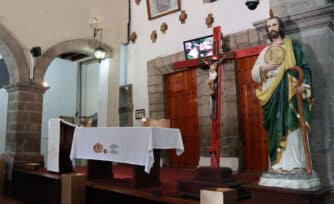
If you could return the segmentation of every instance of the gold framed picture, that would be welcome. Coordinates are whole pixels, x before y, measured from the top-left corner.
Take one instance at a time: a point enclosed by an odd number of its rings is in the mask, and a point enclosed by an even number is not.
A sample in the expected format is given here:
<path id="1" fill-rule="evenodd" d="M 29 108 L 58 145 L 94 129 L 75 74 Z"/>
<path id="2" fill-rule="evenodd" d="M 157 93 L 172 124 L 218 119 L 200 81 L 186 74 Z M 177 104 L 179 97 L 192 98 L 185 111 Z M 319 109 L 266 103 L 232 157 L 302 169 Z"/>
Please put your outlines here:
<path id="1" fill-rule="evenodd" d="M 146 0 L 147 4 L 148 19 L 151 20 L 168 14 L 179 11 L 181 8 L 181 0 Z"/>

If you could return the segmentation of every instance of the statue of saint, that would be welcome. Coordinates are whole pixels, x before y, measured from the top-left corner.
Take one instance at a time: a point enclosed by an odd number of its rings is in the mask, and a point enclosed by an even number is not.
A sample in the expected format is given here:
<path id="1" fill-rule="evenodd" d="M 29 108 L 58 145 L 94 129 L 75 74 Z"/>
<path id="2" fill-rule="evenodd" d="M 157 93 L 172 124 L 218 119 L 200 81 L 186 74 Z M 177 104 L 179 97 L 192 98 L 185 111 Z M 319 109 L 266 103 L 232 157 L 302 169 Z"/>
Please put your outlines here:
<path id="1" fill-rule="evenodd" d="M 274 186 L 301 189 L 312 189 L 317 188 L 321 185 L 319 179 L 314 172 L 310 177 L 306 172 L 306 165 L 304 149 L 302 141 L 295 87 L 299 74 L 288 69 L 297 66 L 302 70 L 304 76 L 299 90 L 302 94 L 302 101 L 305 118 L 306 130 L 309 134 L 311 124 L 310 117 L 312 102 L 312 77 L 310 68 L 300 46 L 294 41 L 285 37 L 284 24 L 278 17 L 273 17 L 267 20 L 266 28 L 271 44 L 262 50 L 257 59 L 251 71 L 253 81 L 263 83 L 256 91 L 256 95 L 262 105 L 263 115 L 263 125 L 268 135 L 268 148 L 270 160 L 270 173 L 263 175 L 260 180 L 260 185 Z M 294 179 L 296 175 L 304 175 L 303 180 Z"/>

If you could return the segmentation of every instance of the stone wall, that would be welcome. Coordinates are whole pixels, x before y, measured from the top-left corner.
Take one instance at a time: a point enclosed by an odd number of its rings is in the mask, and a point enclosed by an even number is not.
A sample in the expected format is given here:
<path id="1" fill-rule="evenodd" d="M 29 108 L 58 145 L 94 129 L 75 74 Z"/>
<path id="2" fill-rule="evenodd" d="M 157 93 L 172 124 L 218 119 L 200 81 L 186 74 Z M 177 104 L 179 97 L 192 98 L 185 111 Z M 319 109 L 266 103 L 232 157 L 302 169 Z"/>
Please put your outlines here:
<path id="1" fill-rule="evenodd" d="M 240 151 L 239 117 L 237 97 L 235 60 L 225 60 L 222 65 L 222 79 L 221 83 L 222 87 L 221 120 L 221 156 L 234 157 L 239 155 Z M 158 119 L 167 117 L 163 75 L 174 72 L 172 66 L 174 62 L 185 60 L 183 51 L 169 56 L 159 57 L 149 61 L 147 65 L 148 79 L 149 113 L 150 118 Z M 211 144 L 211 120 L 209 114 L 209 95 L 207 82 L 208 80 L 208 72 L 197 68 L 197 96 L 199 124 L 200 144 L 200 155 L 207 157 L 209 156 L 207 149 Z M 230 35 L 224 37 L 224 50 L 228 51 L 246 48 L 258 45 L 264 43 L 262 36 L 258 31 L 252 29 Z"/>
<path id="2" fill-rule="evenodd" d="M 40 138 L 42 111 L 42 103 L 43 95 L 46 89 L 45 87 L 41 87 L 25 86 L 20 85 L 16 86 L 6 87 L 8 94 L 8 109 L 7 126 L 6 149 L 7 152 L 40 152 Z"/>

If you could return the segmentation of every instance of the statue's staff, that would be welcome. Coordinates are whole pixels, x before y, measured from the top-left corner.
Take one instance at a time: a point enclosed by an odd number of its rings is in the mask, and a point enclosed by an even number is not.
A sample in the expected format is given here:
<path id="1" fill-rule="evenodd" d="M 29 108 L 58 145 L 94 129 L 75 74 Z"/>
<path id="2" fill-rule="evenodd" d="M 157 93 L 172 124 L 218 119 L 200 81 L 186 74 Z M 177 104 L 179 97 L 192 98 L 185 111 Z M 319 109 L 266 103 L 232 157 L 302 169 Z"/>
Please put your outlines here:
<path id="1" fill-rule="evenodd" d="M 288 69 L 298 72 L 298 79 L 295 91 L 296 91 L 296 96 L 299 112 L 299 120 L 301 132 L 302 139 L 304 148 L 304 152 L 306 163 L 306 170 L 309 175 L 313 174 L 312 173 L 312 166 L 311 162 L 309 145 L 307 136 L 306 131 L 307 133 L 306 128 L 304 114 L 302 99 L 302 95 L 301 92 L 300 87 L 302 83 L 303 78 L 303 74 L 302 69 L 297 66 L 295 66 Z"/>

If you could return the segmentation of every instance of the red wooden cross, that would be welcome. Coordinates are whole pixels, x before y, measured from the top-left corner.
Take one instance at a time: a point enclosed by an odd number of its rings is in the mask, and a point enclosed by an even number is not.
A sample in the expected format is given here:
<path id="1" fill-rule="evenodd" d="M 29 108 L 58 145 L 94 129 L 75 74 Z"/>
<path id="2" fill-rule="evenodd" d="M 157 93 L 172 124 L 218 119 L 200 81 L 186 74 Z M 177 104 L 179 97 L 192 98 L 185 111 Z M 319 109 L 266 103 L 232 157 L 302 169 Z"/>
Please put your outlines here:
<path id="1" fill-rule="evenodd" d="M 217 87 L 215 109 L 214 117 L 212 117 L 211 136 L 211 145 L 208 150 L 211 156 L 210 165 L 214 168 L 219 168 L 220 148 L 220 127 L 221 119 L 220 115 L 221 109 L 221 62 L 224 59 L 234 59 L 234 52 L 221 53 L 221 28 L 222 27 L 218 26 L 213 28 L 213 35 L 214 51 L 212 56 L 199 59 L 195 59 L 182 61 L 177 62 L 172 65 L 175 70 L 189 68 L 196 68 L 208 65 L 208 63 L 213 63 L 220 62 L 217 65 L 217 80 L 216 78 Z"/>

